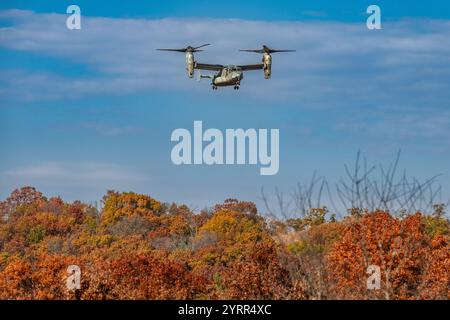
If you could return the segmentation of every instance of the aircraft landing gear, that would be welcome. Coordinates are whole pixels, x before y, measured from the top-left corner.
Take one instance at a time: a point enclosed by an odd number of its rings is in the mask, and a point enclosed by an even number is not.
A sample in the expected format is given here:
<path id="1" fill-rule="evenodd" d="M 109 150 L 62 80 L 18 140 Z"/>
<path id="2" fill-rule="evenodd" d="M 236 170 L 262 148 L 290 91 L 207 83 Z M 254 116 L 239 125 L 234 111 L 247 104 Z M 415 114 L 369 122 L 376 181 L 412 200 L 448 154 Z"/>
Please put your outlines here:
<path id="1" fill-rule="evenodd" d="M 240 86 L 239 88 L 239 85 L 235 85 L 234 88 L 234 90 L 239 90 Z"/>
<path id="2" fill-rule="evenodd" d="M 213 85 L 212 88 L 212 90 L 217 90 L 217 86 Z"/>

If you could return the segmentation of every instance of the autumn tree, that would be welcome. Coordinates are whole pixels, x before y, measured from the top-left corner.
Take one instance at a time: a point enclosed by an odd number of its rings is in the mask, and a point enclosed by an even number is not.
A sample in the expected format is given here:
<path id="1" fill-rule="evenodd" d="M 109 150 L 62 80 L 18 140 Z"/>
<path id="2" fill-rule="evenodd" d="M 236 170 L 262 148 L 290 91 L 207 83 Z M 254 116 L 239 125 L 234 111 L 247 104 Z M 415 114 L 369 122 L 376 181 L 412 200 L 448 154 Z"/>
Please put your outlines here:
<path id="1" fill-rule="evenodd" d="M 40 300 L 55 299 L 67 299 L 72 297 L 72 293 L 67 290 L 65 279 L 68 277 L 67 268 L 70 264 L 78 263 L 74 257 L 59 255 L 37 254 L 37 255 L 26 257 L 13 256 L 8 259 L 9 260 L 5 267 L 0 271 L 0 299 L 19 299 L 23 300 L 36 299 Z"/>
<path id="2" fill-rule="evenodd" d="M 278 250 L 282 250 L 273 243 L 261 242 L 253 247 L 241 260 L 237 260 L 231 263 L 229 267 L 221 275 L 214 278 L 216 285 L 223 287 L 219 297 L 223 299 L 255 300 L 280 299 L 298 299 L 304 297 L 304 286 L 299 282 L 294 281 L 290 276 L 288 271 L 281 261 Z"/>
<path id="3" fill-rule="evenodd" d="M 371 213 L 366 213 L 360 218 L 350 218 L 341 240 L 335 243 L 328 257 L 328 263 L 329 277 L 332 282 L 332 286 L 337 298 L 365 299 L 369 298 L 380 299 L 404 299 L 419 298 L 421 285 L 426 279 L 425 272 L 428 268 L 432 245 L 430 237 L 427 233 L 424 216 L 419 213 L 410 215 L 403 219 L 392 217 L 388 212 L 376 211 Z M 368 290 L 366 282 L 368 276 L 366 272 L 369 265 L 379 266 L 381 270 L 381 290 Z M 439 269 L 439 265 L 446 262 L 445 258 L 442 253 L 435 267 Z M 444 246 L 441 241 L 435 250 L 443 250 L 439 247 Z M 431 288 L 434 280 L 430 277 L 429 281 Z"/>
<path id="4" fill-rule="evenodd" d="M 132 192 L 119 193 L 110 190 L 103 199 L 104 205 L 102 213 L 102 222 L 107 225 L 116 222 L 122 218 L 134 216 L 138 215 L 149 219 L 153 219 L 160 214 L 163 207 L 161 203 L 154 199 L 146 195 L 137 194 Z"/>
<path id="5" fill-rule="evenodd" d="M 208 283 L 204 278 L 190 271 L 183 265 L 169 259 L 163 254 L 153 253 L 139 254 L 124 252 L 117 257 L 106 259 L 103 257 L 93 257 L 91 265 L 87 267 L 86 274 L 83 278 L 81 299 L 149 299 L 153 300 L 158 299 L 193 299 L 206 292 Z"/>
<path id="6" fill-rule="evenodd" d="M 0 211 L 2 219 L 9 219 L 12 214 L 18 214 L 22 212 L 27 210 L 27 207 L 37 203 L 40 201 L 45 200 L 41 192 L 37 191 L 34 187 L 27 186 L 19 189 L 14 190 L 8 198 L 4 201 L 0 202 Z"/>

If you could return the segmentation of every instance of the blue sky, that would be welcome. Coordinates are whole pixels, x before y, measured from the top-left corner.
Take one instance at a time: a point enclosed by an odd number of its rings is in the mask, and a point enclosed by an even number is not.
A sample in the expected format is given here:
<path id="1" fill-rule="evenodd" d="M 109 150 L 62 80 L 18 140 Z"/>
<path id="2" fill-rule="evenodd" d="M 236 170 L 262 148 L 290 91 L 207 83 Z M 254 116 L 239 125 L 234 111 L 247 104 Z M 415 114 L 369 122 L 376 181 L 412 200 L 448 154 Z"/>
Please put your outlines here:
<path id="1" fill-rule="evenodd" d="M 402 149 L 401 167 L 421 179 L 440 173 L 444 192 L 449 192 L 450 120 L 450 3 L 443 1 L 281 1 L 274 2 L 240 1 L 214 2 L 210 1 L 7 1 L 0 2 L 0 197 L 4 198 L 17 186 L 33 184 L 48 195 L 60 195 L 66 199 L 99 200 L 107 189 L 148 193 L 161 200 L 183 202 L 198 208 L 218 202 L 229 197 L 258 201 L 261 187 L 286 190 L 310 178 L 314 169 L 334 183 L 344 174 L 344 163 L 351 163 L 360 148 L 372 164 L 387 163 L 393 159 L 398 149 Z M 170 160 L 170 133 L 177 128 L 192 128 L 193 120 L 202 120 L 206 128 L 280 128 L 280 171 L 277 176 L 261 177 L 256 166 L 174 166 Z M 211 91 L 207 83 L 186 79 L 183 55 L 156 52 L 154 48 L 202 44 L 206 42 L 214 44 L 195 58 L 205 63 L 256 63 L 260 56 L 236 52 L 241 47 L 258 47 L 264 43 L 274 47 L 298 49 L 295 54 L 274 55 L 273 78 L 267 82 L 259 72 L 246 75 L 240 91 L 227 90 Z M 370 31 L 365 28 L 366 8 L 373 2 L 382 8 L 383 30 Z M 69 31 L 65 28 L 66 8 L 70 4 L 80 5 L 82 13 L 82 30 Z"/>
<path id="2" fill-rule="evenodd" d="M 82 0 L 75 1 L 59 0 L 48 1 L 18 0 L 2 0 L 0 8 L 7 9 L 14 8 L 46 13 L 51 12 L 60 12 L 60 7 L 66 7 L 71 4 L 76 4 L 83 8 L 84 14 L 91 16 L 126 17 L 158 18 L 175 17 L 231 18 L 258 20 L 290 20 L 319 19 L 341 21 L 360 21 L 360 17 L 364 15 L 367 7 L 371 4 L 376 4 L 382 7 L 386 19 L 395 19 L 407 17 L 417 17 L 437 19 L 449 19 L 450 13 L 448 1 L 442 0 L 419 1 L 385 0 L 372 1 L 364 0 L 349 0 L 341 1 L 319 0 L 314 1 L 302 0 L 261 1 L 253 0 L 242 1 L 236 0 L 210 2 L 206 0 L 186 1 L 175 0 L 155 1 L 138 0 L 127 2 L 119 0 L 98 1 Z"/>

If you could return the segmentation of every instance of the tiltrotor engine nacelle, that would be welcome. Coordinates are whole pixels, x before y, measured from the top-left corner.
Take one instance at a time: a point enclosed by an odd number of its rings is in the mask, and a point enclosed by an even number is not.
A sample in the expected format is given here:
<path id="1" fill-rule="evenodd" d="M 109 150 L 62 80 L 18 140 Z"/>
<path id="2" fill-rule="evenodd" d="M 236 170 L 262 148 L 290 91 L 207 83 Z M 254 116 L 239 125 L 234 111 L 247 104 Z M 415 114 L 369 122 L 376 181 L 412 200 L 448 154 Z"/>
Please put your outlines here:
<path id="1" fill-rule="evenodd" d="M 191 52 L 187 52 L 186 55 L 186 68 L 187 74 L 189 78 L 193 78 L 194 74 L 194 66 L 195 62 L 193 53 Z"/>
<path id="2" fill-rule="evenodd" d="M 270 79 L 271 75 L 272 58 L 270 54 L 268 53 L 264 53 L 263 55 L 262 62 L 264 66 L 263 68 L 264 72 L 264 75 L 265 79 Z"/>

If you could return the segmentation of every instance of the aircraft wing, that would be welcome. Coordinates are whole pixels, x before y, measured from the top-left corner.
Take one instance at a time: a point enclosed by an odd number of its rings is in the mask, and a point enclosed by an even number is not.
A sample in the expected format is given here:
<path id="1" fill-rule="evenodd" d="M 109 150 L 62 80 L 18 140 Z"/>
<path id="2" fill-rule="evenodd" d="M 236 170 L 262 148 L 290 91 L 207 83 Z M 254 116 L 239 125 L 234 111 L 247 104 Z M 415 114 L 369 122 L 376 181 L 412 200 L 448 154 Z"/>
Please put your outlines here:
<path id="1" fill-rule="evenodd" d="M 251 65 L 241 65 L 236 67 L 239 68 L 244 71 L 256 70 L 260 70 L 264 68 L 264 64 L 255 64 Z"/>
<path id="2" fill-rule="evenodd" d="M 223 65 L 215 64 L 211 64 L 195 63 L 194 68 L 197 69 L 213 71 L 219 71 L 223 69 L 224 67 Z"/>

